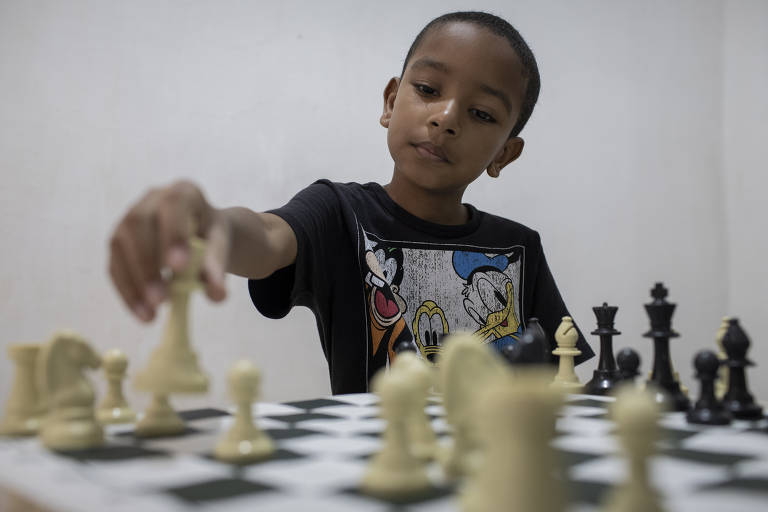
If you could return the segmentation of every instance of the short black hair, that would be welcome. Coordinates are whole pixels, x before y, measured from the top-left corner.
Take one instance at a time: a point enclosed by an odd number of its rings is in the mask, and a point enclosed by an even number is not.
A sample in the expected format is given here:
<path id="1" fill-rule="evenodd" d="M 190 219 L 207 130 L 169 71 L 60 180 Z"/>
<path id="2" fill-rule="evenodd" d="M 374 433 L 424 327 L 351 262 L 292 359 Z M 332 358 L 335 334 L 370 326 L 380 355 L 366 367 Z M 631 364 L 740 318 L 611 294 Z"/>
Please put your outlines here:
<path id="1" fill-rule="evenodd" d="M 533 53 L 526 42 L 516 29 L 504 19 L 489 13 L 476 11 L 463 11 L 445 14 L 430 21 L 418 34 L 411 45 L 406 56 L 401 73 L 401 79 L 405 72 L 408 62 L 428 32 L 433 28 L 454 22 L 460 22 L 473 23 L 489 30 L 496 35 L 506 38 L 519 57 L 523 68 L 523 76 L 527 79 L 527 83 L 522 105 L 517 121 L 510 133 L 510 137 L 515 137 L 520 133 L 530 117 L 537 101 L 540 90 L 540 77 L 536 60 Z"/>

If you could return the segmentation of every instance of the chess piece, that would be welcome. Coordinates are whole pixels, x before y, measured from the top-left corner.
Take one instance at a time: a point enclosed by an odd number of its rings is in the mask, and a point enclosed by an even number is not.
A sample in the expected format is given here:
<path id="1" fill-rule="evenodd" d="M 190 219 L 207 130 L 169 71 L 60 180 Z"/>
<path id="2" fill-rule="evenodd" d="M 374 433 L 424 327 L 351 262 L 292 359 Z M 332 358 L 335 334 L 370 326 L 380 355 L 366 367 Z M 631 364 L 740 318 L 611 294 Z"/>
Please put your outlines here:
<path id="1" fill-rule="evenodd" d="M 618 308 L 615 306 L 609 306 L 604 302 L 602 306 L 592 308 L 595 315 L 596 315 L 598 328 L 590 334 L 600 336 L 600 354 L 598 367 L 593 373 L 593 377 L 585 386 L 585 392 L 589 394 L 602 395 L 608 394 L 618 382 L 620 378 L 613 353 L 613 336 L 622 334 L 614 328 L 614 321 Z"/>
<path id="2" fill-rule="evenodd" d="M 361 484 L 361 492 L 383 499 L 399 499 L 420 495 L 432 489 L 432 484 L 427 474 L 425 466 L 414 456 L 409 446 L 406 425 L 406 417 L 413 408 L 413 396 L 407 372 L 382 369 L 374 377 L 372 385 L 374 390 L 380 397 L 380 415 L 386 422 L 381 450 L 374 455 L 363 477 Z"/>
<path id="3" fill-rule="evenodd" d="M 260 372 L 249 360 L 239 360 L 229 372 L 229 389 L 230 395 L 237 406 L 233 425 L 215 447 L 214 454 L 216 458 L 227 462 L 242 463 L 261 460 L 270 456 L 275 450 L 274 444 L 267 434 L 254 424 L 253 417 L 252 405 L 258 398 L 260 382 Z"/>
<path id="4" fill-rule="evenodd" d="M 575 347 L 579 336 L 571 317 L 564 316 L 555 334 L 555 337 L 558 347 L 551 353 L 559 357 L 559 363 L 558 372 L 552 383 L 553 386 L 573 391 L 583 388 L 575 372 L 574 363 L 574 358 L 582 353 Z"/>
<path id="5" fill-rule="evenodd" d="M 669 339 L 680 335 L 671 328 L 671 318 L 677 305 L 665 301 L 668 291 L 661 283 L 656 283 L 655 287 L 650 291 L 654 301 L 644 306 L 651 322 L 651 329 L 642 336 L 652 338 L 654 342 L 654 356 L 653 369 L 648 383 L 649 389 L 654 389 L 655 399 L 669 409 L 676 411 L 687 411 L 690 406 L 690 402 L 681 389 L 679 382 L 674 375 L 671 362 Z"/>
<path id="6" fill-rule="evenodd" d="M 540 368 L 525 368 L 518 371 L 514 376 L 504 375 L 497 376 L 487 384 L 478 406 L 478 428 L 483 457 L 475 472 L 469 475 L 461 499 L 462 510 L 466 512 L 531 511 L 544 512 L 559 512 L 564 510 L 565 504 L 560 482 L 554 476 L 559 465 L 555 461 L 556 453 L 550 444 L 555 436 L 557 412 L 562 404 L 562 393 L 548 385 L 551 375 Z"/>
<path id="7" fill-rule="evenodd" d="M 414 352 L 400 352 L 392 367 L 392 371 L 399 371 L 406 372 L 411 382 L 413 409 L 407 414 L 406 429 L 410 447 L 412 452 L 417 459 L 427 461 L 434 459 L 437 454 L 438 445 L 436 436 L 430 422 L 430 418 L 425 411 L 430 390 L 433 384 L 433 371 L 432 366 Z"/>
<path id="8" fill-rule="evenodd" d="M 731 423 L 731 416 L 720 401 L 716 398 L 714 385 L 720 363 L 718 357 L 714 352 L 707 350 L 699 351 L 694 360 L 694 366 L 696 370 L 696 378 L 701 381 L 701 390 L 699 399 L 687 414 L 687 420 L 690 424 L 723 425 Z"/>
<path id="9" fill-rule="evenodd" d="M 727 356 L 723 344 L 723 338 L 728 328 L 730 317 L 724 316 L 718 329 L 716 335 L 716 342 L 718 350 L 718 357 L 721 363 L 719 367 L 717 379 L 715 383 L 715 392 L 718 400 L 722 400 L 728 388 L 729 374 L 729 369 L 727 363 Z"/>
<path id="10" fill-rule="evenodd" d="M 501 350 L 501 354 L 507 362 L 514 366 L 543 365 L 547 364 L 550 360 L 549 353 L 550 345 L 546 333 L 536 317 L 528 319 L 528 324 L 523 334 L 516 343 L 505 345 Z"/>
<path id="11" fill-rule="evenodd" d="M 185 430 L 184 422 L 171 407 L 168 396 L 172 393 L 205 393 L 208 389 L 208 378 L 199 367 L 197 356 L 191 347 L 188 325 L 188 315 L 189 301 L 192 291 L 199 287 L 199 276 L 204 250 L 204 245 L 201 239 L 193 238 L 189 241 L 190 257 L 187 267 L 172 277 L 169 285 L 170 291 L 170 312 L 161 344 L 152 352 L 148 366 L 136 376 L 134 384 L 137 389 L 154 393 L 153 399 L 143 418 L 136 425 L 136 435 L 146 437 L 179 434 Z"/>
<path id="12" fill-rule="evenodd" d="M 128 404 L 123 394 L 122 383 L 125 378 L 128 362 L 126 355 L 118 349 L 113 349 L 106 352 L 103 358 L 103 367 L 107 382 L 107 392 L 105 397 L 97 409 L 96 413 L 98 421 L 103 424 L 111 424 L 130 423 L 135 421 L 136 415 L 132 408 Z"/>
<path id="13" fill-rule="evenodd" d="M 489 378 L 507 371 L 507 367 L 497 353 L 476 336 L 464 333 L 452 335 L 446 338 L 439 365 L 439 372 L 440 385 L 443 392 L 443 403 L 445 410 L 445 420 L 453 428 L 453 442 L 440 457 L 445 474 L 450 479 L 466 475 L 471 472 L 477 460 L 476 408 L 477 399 L 484 390 L 485 384 Z"/>
<path id="14" fill-rule="evenodd" d="M 7 436 L 28 436 L 37 434 L 44 411 L 43 405 L 36 386 L 36 362 L 40 348 L 38 344 L 16 344 L 8 346 L 8 355 L 15 365 L 15 374 L 10 394 L 5 407 L 4 415 L 0 423 L 0 435 Z"/>
<path id="15" fill-rule="evenodd" d="M 660 435 L 657 421 L 660 414 L 660 405 L 650 393 L 630 387 L 620 386 L 616 391 L 617 398 L 610 408 L 610 414 L 617 427 L 617 435 L 629 470 L 626 480 L 608 493 L 605 505 L 604 512 L 663 512 L 660 495 L 652 486 L 649 479 L 647 463 L 653 453 L 655 443 Z"/>
<path id="16" fill-rule="evenodd" d="M 38 388 L 46 395 L 50 410 L 40 429 L 40 436 L 44 445 L 51 450 L 64 451 L 89 449 L 103 444 L 103 429 L 96 420 L 94 412 L 95 396 L 93 386 L 83 373 L 84 368 L 98 368 L 101 363 L 100 358 L 85 340 L 74 332 L 62 330 L 57 332 L 47 344 L 42 347 L 38 357 Z"/>
<path id="17" fill-rule="evenodd" d="M 635 379 L 640 373 L 638 370 L 640 363 L 640 359 L 638 353 L 634 350 L 628 347 L 619 351 L 616 358 L 619 376 L 620 381 L 635 383 Z"/>
<path id="18" fill-rule="evenodd" d="M 753 397 L 748 389 L 745 370 L 747 366 L 754 366 L 753 362 L 748 359 L 746 355 L 750 345 L 750 340 L 736 318 L 731 318 L 722 342 L 728 357 L 727 364 L 729 368 L 729 385 L 723 400 L 724 405 L 736 419 L 761 419 L 763 414 L 762 407 L 755 403 Z"/>

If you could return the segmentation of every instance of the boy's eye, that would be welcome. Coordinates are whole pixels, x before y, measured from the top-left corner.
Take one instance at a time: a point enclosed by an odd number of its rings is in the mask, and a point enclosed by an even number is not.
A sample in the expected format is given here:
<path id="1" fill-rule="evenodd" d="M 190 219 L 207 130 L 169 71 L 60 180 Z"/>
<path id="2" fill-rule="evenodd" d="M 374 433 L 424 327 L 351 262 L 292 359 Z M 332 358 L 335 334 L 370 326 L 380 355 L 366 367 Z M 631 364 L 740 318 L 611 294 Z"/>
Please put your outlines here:
<path id="1" fill-rule="evenodd" d="M 436 90 L 426 85 L 422 84 L 414 84 L 414 85 L 419 92 L 425 95 L 434 96 L 438 93 L 437 92 Z"/>
<path id="2" fill-rule="evenodd" d="M 486 112 L 476 109 L 471 109 L 471 112 L 479 119 L 486 122 L 495 122 L 495 120 L 491 115 Z"/>

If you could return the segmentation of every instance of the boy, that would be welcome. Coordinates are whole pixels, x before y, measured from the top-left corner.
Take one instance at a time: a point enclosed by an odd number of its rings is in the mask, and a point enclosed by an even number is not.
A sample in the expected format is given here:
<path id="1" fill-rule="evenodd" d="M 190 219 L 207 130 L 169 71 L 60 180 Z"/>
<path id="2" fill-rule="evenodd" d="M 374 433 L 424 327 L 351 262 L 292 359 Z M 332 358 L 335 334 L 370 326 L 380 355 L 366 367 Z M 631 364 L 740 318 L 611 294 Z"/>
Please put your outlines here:
<path id="1" fill-rule="evenodd" d="M 225 298 L 224 277 L 226 271 L 248 277 L 251 299 L 262 314 L 280 319 L 296 304 L 313 309 L 329 369 L 333 394 L 367 391 L 370 377 L 390 361 L 401 347 L 411 346 L 431 361 L 439 353 L 443 336 L 451 332 L 470 330 L 498 348 L 517 342 L 529 318 L 537 316 L 550 338 L 567 312 L 545 260 L 538 233 L 515 222 L 478 211 L 461 200 L 467 186 L 485 172 L 494 178 L 522 153 L 524 142 L 518 135 L 532 112 L 540 88 L 536 60 L 523 39 L 508 22 L 487 13 L 459 12 L 435 18 L 418 35 L 407 54 L 401 77 L 391 79 L 384 90 L 384 107 L 380 122 L 388 131 L 387 141 L 395 166 L 390 184 L 340 184 L 322 180 L 303 190 L 282 208 L 259 214 L 244 208 L 214 209 L 195 185 L 183 182 L 149 192 L 120 222 L 111 241 L 110 275 L 127 305 L 144 321 L 150 321 L 167 294 L 160 267 L 182 268 L 188 258 L 186 243 L 193 227 L 208 243 L 203 273 L 207 296 L 216 301 Z M 594 355 L 580 334 L 580 362 Z"/>

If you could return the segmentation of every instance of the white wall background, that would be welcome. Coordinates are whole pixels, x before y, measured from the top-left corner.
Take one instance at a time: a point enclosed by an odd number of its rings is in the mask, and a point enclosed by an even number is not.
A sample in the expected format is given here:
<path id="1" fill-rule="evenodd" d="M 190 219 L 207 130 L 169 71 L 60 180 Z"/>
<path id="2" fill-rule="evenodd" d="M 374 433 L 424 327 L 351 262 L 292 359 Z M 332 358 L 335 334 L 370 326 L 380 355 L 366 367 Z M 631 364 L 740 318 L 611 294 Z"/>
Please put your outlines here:
<path id="1" fill-rule="evenodd" d="M 586 331 L 594 327 L 591 307 L 607 301 L 618 306 L 616 350 L 629 345 L 640 351 L 646 372 L 651 365 L 651 342 L 641 336 L 649 324 L 643 309 L 655 280 L 665 281 L 678 308 L 673 323 L 682 336 L 672 343 L 673 358 L 684 382 L 693 387 L 691 360 L 696 351 L 712 346 L 722 315 L 738 315 L 753 340 L 752 358 L 760 365 L 749 376 L 754 393 L 768 400 L 768 329 L 765 203 L 768 118 L 768 1 L 465 1 L 375 2 L 141 1 L 133 2 L 0 0 L 0 344 L 44 341 L 59 327 L 76 328 L 100 350 L 118 346 L 128 353 L 134 373 L 160 338 L 161 324 L 143 326 L 126 313 L 107 276 L 107 240 L 120 215 L 149 187 L 187 176 L 199 183 L 216 206 L 244 205 L 257 210 L 278 206 L 319 176 L 341 181 L 388 181 L 392 168 L 379 118 L 386 79 L 399 73 L 409 43 L 427 21 L 453 9 L 483 9 L 502 15 L 521 31 L 537 55 L 544 84 L 539 104 L 523 135 L 527 143 L 523 157 L 503 173 L 501 181 L 482 179 L 470 188 L 466 200 L 485 210 L 518 220 L 540 231 L 551 265 L 570 310 Z M 329 394 L 327 372 L 310 311 L 298 309 L 281 322 L 262 318 L 250 304 L 244 280 L 229 276 L 230 299 L 221 306 L 198 299 L 193 306 L 193 335 L 196 348 L 214 383 L 210 396 L 176 401 L 182 405 L 226 403 L 225 374 L 235 358 L 250 357 L 264 369 L 264 399 L 285 400 Z M 12 364 L 3 356 L 0 360 L 0 399 L 4 403 L 12 378 Z M 586 378 L 597 365 L 594 360 L 579 370 Z M 141 408 L 147 397 L 131 392 L 130 398 Z"/>

